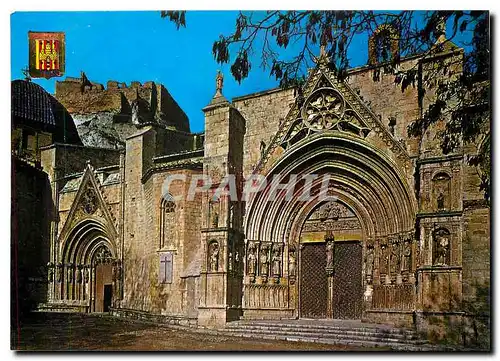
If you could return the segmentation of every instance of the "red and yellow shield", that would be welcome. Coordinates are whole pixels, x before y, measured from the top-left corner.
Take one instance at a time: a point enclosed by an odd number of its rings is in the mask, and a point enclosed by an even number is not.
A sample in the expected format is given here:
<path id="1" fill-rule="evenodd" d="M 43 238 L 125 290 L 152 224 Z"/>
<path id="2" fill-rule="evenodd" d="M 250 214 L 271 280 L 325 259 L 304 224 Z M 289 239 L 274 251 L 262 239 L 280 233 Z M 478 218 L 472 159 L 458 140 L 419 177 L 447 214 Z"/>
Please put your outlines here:
<path id="1" fill-rule="evenodd" d="M 62 32 L 28 32 L 29 42 L 29 72 L 31 77 L 36 78 L 47 78 L 62 76 L 65 70 L 65 34 Z"/>

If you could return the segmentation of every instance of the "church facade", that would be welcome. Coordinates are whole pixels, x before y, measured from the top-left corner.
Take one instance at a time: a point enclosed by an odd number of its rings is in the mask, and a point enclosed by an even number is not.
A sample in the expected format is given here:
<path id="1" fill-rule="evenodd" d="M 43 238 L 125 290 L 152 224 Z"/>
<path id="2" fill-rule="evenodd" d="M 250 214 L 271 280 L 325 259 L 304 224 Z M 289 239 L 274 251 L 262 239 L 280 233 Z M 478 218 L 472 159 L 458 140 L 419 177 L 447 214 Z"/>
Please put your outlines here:
<path id="1" fill-rule="evenodd" d="M 222 77 L 218 75 L 215 96 L 205 108 L 205 133 L 191 134 L 187 117 L 163 86 L 151 82 L 128 85 L 110 81 L 106 88 L 85 78 L 70 78 L 57 83 L 55 96 L 73 117 L 84 145 L 55 143 L 41 148 L 41 164 L 50 179 L 53 214 L 50 225 L 47 299 L 39 309 L 79 312 L 109 312 L 124 316 L 155 319 L 202 327 L 222 327 L 229 321 L 241 319 L 354 319 L 411 328 L 443 335 L 458 327 L 467 335 L 489 332 L 490 236 L 490 210 L 479 187 L 480 179 L 476 168 L 467 164 L 467 156 L 475 154 L 480 144 L 464 147 L 451 154 L 442 154 L 437 135 L 442 124 L 433 125 L 420 139 L 407 136 L 408 124 L 422 116 L 435 96 L 431 90 L 422 97 L 415 86 L 402 90 L 394 81 L 396 75 L 385 73 L 377 65 L 351 69 L 346 80 L 339 80 L 329 68 L 324 58 L 320 57 L 302 89 L 275 89 L 228 100 L 222 95 Z M 449 49 L 430 58 L 411 57 L 402 61 L 401 68 L 418 67 L 422 78 L 435 62 L 460 58 L 462 49 Z M 460 67 L 455 65 L 452 76 L 460 74 Z M 373 81 L 373 72 L 380 72 L 378 81 Z"/>

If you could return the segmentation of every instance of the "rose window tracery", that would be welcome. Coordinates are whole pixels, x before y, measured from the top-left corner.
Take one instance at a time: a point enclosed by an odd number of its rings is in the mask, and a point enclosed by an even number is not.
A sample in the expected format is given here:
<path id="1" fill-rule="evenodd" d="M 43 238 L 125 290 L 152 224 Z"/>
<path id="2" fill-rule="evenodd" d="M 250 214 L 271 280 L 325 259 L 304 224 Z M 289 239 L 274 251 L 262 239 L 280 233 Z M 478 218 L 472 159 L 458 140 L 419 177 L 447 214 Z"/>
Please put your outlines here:
<path id="1" fill-rule="evenodd" d="M 314 92 L 307 100 L 302 110 L 302 114 L 304 121 L 308 127 L 314 130 L 324 130 L 333 128 L 343 116 L 345 105 L 343 98 L 332 88 L 321 88 Z"/>

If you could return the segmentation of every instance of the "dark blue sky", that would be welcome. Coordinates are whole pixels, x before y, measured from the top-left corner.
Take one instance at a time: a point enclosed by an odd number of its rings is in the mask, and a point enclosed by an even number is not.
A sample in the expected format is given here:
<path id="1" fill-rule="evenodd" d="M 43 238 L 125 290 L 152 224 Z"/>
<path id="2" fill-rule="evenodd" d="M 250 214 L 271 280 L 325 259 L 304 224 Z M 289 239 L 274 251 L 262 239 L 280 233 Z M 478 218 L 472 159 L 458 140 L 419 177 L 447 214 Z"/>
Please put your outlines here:
<path id="1" fill-rule="evenodd" d="M 128 83 L 134 80 L 145 82 L 150 80 L 164 84 L 189 117 L 192 131 L 203 131 L 204 123 L 202 108 L 208 104 L 215 91 L 215 76 L 218 68 L 224 72 L 224 95 L 229 98 L 276 87 L 278 83 L 269 76 L 269 71 L 261 69 L 257 54 L 249 77 L 238 84 L 230 75 L 230 64 L 218 65 L 212 56 L 212 44 L 222 34 L 229 34 L 234 28 L 237 12 L 223 11 L 203 12 L 189 11 L 186 16 L 187 27 L 177 30 L 174 24 L 160 17 L 159 12 L 146 11 L 142 12 L 17 12 L 11 15 L 11 79 L 23 78 L 22 69 L 28 65 L 28 31 L 64 31 L 66 35 L 66 72 L 64 76 L 79 76 L 82 69 L 90 80 L 104 84 L 110 79 Z M 56 81 L 62 78 L 33 79 L 53 94 Z M 366 51 L 361 60 L 356 63 L 360 64 L 366 61 Z M 293 52 L 293 44 L 288 50 Z"/>
<path id="2" fill-rule="evenodd" d="M 215 92 L 215 76 L 218 68 L 224 72 L 224 95 L 229 99 L 239 96 L 276 87 L 278 83 L 269 76 L 269 69 L 263 70 L 260 66 L 259 54 L 255 54 L 250 76 L 239 84 L 230 75 L 230 64 L 218 65 L 212 56 L 212 44 L 222 34 L 230 34 L 234 29 L 237 12 L 225 11 L 217 11 L 205 12 L 189 11 L 186 16 L 187 27 L 177 30 L 173 23 L 160 17 L 159 12 L 150 11 L 136 12 L 117 12 L 17 12 L 11 15 L 11 79 L 23 78 L 22 69 L 28 65 L 28 31 L 64 31 L 66 35 L 66 72 L 64 76 L 80 77 L 80 71 L 84 70 L 89 80 L 106 85 L 107 80 L 115 80 L 129 84 L 135 80 L 143 83 L 150 80 L 163 84 L 173 96 L 189 117 L 192 132 L 203 131 L 204 123 L 202 108 L 207 105 Z M 358 38 L 356 43 L 351 44 L 350 50 L 351 66 L 366 64 L 367 56 L 367 38 Z M 50 92 L 54 93 L 55 81 L 62 78 L 38 79 L 33 80 Z M 289 54 L 295 50 L 292 43 L 287 50 Z"/>

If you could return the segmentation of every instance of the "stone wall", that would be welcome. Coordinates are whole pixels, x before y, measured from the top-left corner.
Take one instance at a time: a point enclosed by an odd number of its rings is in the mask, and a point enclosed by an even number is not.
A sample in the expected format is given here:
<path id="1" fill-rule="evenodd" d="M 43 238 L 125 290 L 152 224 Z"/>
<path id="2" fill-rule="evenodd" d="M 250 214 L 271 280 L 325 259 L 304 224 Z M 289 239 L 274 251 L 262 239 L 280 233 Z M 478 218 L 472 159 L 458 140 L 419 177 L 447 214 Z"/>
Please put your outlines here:
<path id="1" fill-rule="evenodd" d="M 149 81 L 143 84 L 139 82 L 132 82 L 129 87 L 124 83 L 109 80 L 106 88 L 100 84 L 90 82 L 83 78 L 68 78 L 63 81 L 56 82 L 56 97 L 66 108 L 73 117 L 77 126 L 78 132 L 85 146 L 96 146 L 110 148 L 123 148 L 127 137 L 136 132 L 139 125 L 153 123 L 166 127 L 184 132 L 189 132 L 189 122 L 186 115 L 163 85 Z M 133 115 L 135 104 L 137 108 L 137 116 Z"/>

